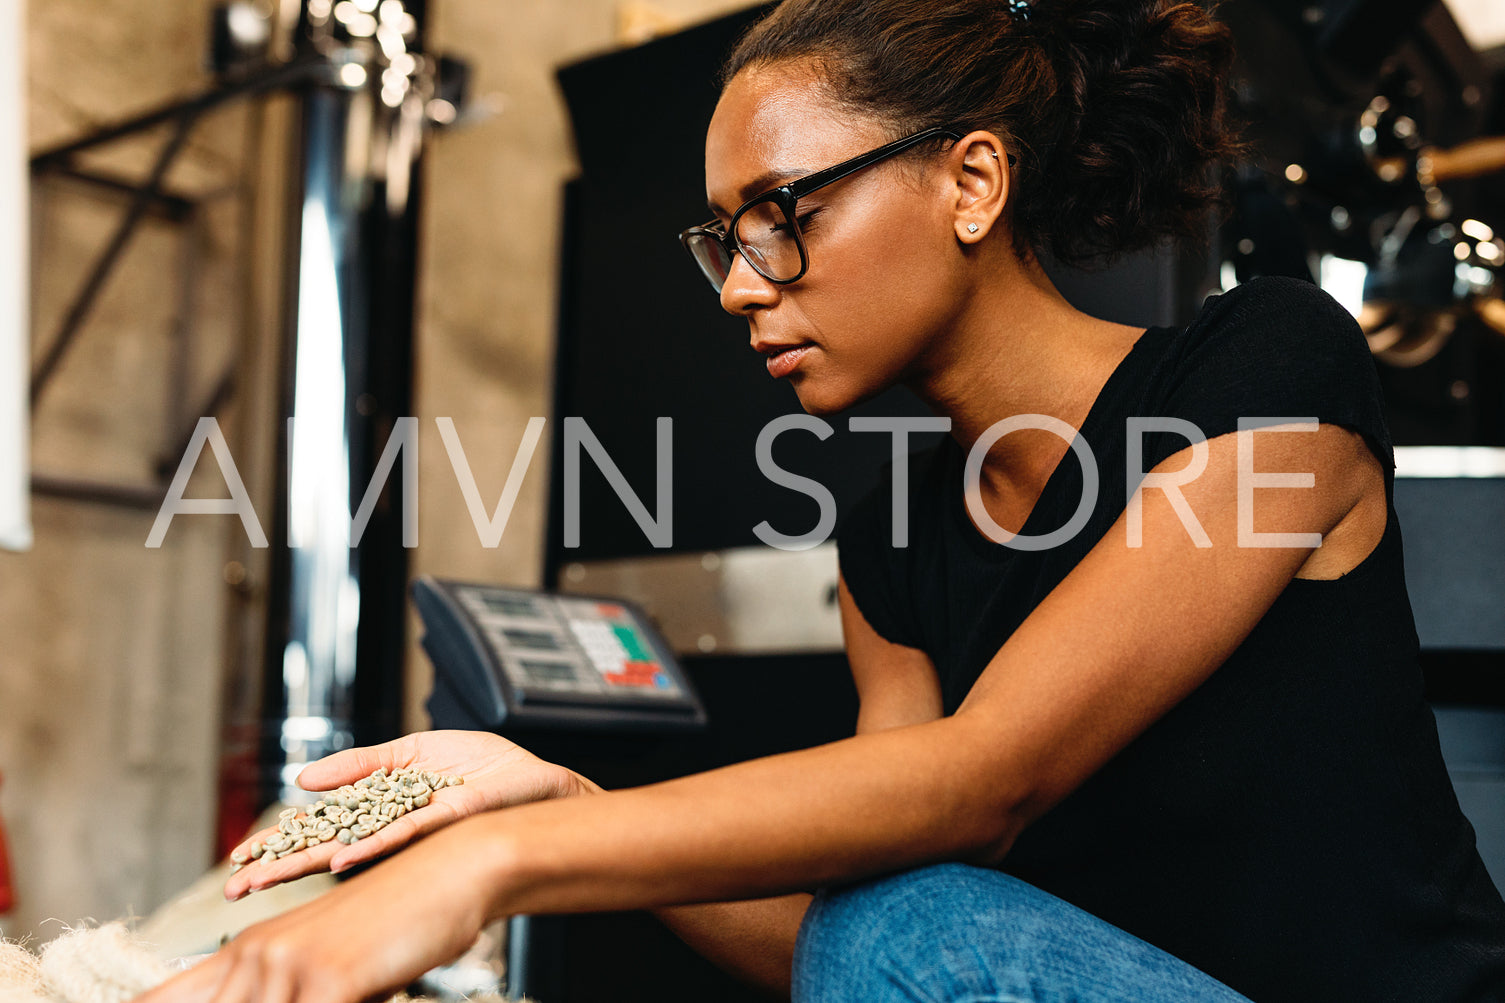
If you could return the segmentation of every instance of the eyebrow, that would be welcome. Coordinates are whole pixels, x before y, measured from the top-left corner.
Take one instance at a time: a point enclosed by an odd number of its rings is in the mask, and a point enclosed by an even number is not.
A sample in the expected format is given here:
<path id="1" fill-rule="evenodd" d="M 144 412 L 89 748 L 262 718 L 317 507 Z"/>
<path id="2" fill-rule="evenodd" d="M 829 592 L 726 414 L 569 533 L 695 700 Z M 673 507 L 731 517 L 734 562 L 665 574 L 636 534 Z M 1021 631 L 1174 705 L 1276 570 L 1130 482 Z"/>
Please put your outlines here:
<path id="1" fill-rule="evenodd" d="M 802 168 L 768 170 L 745 183 L 738 191 L 739 205 L 782 184 L 813 172 Z M 718 215 L 731 215 L 713 200 L 707 202 L 709 210 Z"/>

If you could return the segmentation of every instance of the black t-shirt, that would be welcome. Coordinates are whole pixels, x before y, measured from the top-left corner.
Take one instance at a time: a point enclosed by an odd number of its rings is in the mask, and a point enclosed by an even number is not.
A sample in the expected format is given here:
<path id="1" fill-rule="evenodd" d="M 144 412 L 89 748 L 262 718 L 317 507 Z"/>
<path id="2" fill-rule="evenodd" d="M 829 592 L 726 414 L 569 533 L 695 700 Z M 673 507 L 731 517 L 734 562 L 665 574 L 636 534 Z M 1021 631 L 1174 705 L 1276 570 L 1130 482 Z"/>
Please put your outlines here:
<path id="1" fill-rule="evenodd" d="M 1208 680 L 1019 837 L 1001 867 L 1208 972 L 1259 1003 L 1283 1001 L 1441 1001 L 1505 998 L 1505 908 L 1481 861 L 1441 760 L 1434 719 L 1423 698 L 1417 639 L 1403 576 L 1400 531 L 1392 504 L 1382 541 L 1356 568 L 1336 580 L 1293 579 L 1235 652 Z M 964 510 L 962 451 L 952 438 L 910 462 L 908 548 L 891 546 L 892 485 L 886 478 L 848 515 L 838 536 L 842 574 L 857 605 L 880 636 L 925 651 L 937 667 L 947 714 L 952 713 L 1010 634 L 1110 528 L 1126 506 L 1126 419 L 1132 416 L 1185 418 L 1210 439 L 1237 430 L 1239 417 L 1315 419 L 1361 432 L 1385 467 L 1387 499 L 1393 488 L 1393 456 L 1373 363 L 1354 321 L 1320 289 L 1294 279 L 1260 279 L 1210 300 L 1188 328 L 1146 330 L 1105 385 L 1078 433 L 1094 452 L 1100 483 L 1091 519 L 1068 543 L 1037 553 L 1013 549 L 982 538 Z M 1082 501 L 1082 466 L 1068 450 L 1020 533 L 1037 536 L 1064 526 Z M 1188 447 L 1178 434 L 1145 434 L 1142 471 Z"/>

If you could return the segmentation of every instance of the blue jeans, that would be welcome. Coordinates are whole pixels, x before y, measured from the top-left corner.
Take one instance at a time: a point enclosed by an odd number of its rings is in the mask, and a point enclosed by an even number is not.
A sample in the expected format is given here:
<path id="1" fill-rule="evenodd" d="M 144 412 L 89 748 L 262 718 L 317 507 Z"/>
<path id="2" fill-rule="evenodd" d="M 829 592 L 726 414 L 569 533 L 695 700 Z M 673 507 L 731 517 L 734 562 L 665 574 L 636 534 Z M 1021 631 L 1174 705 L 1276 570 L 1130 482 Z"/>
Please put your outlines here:
<path id="1" fill-rule="evenodd" d="M 793 960 L 793 1003 L 1158 1003 L 1249 1001 L 1201 971 L 1060 899 L 1002 872 L 953 863 L 928 867 L 846 888 L 818 893 L 801 926 Z"/>

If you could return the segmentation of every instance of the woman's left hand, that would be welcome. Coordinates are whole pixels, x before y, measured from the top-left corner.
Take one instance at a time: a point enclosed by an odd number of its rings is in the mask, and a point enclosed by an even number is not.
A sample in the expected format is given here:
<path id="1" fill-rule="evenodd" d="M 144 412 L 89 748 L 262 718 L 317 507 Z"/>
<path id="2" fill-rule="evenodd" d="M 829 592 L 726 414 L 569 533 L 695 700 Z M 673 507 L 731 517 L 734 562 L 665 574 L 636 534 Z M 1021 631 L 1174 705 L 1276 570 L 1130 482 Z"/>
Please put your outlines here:
<path id="1" fill-rule="evenodd" d="M 447 825 L 484 812 L 533 802 L 601 791 L 598 786 L 570 770 L 544 761 L 498 735 L 482 732 L 445 730 L 413 733 L 382 745 L 344 750 L 304 767 L 297 780 L 306 791 L 325 791 L 358 781 L 379 767 L 391 771 L 406 769 L 464 776 L 465 784 L 435 792 L 429 805 L 405 815 L 371 835 L 347 846 L 331 842 L 276 858 L 266 855 L 232 875 L 225 885 L 225 896 L 233 901 L 252 891 L 326 870 L 339 871 L 383 857 Z M 278 831 L 275 826 L 247 837 L 236 850 L 248 856 L 254 843 L 263 842 Z"/>
<path id="2" fill-rule="evenodd" d="M 431 968 L 456 958 L 474 942 L 486 920 L 491 860 L 458 825 L 391 857 L 304 906 L 246 929 L 207 960 L 140 997 L 136 1003 L 358 1003 L 396 993 Z"/>

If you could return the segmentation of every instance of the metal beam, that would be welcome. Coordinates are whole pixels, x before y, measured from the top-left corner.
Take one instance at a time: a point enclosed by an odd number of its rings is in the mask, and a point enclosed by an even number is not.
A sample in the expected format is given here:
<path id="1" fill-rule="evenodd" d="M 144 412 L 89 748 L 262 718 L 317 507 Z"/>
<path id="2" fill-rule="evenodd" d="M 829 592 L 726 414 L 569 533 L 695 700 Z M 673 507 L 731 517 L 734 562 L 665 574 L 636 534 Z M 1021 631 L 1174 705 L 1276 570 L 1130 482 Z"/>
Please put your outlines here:
<path id="1" fill-rule="evenodd" d="M 218 88 L 200 95 L 170 103 L 125 121 L 32 155 L 31 162 L 32 171 L 48 170 L 65 163 L 78 153 L 171 121 L 196 117 L 232 100 L 272 90 L 296 86 L 328 75 L 331 71 L 323 57 L 315 57 L 239 75 L 228 75 Z"/>
<path id="2" fill-rule="evenodd" d="M 133 180 L 104 172 L 83 170 L 65 164 L 47 169 L 34 177 L 34 181 L 54 179 L 79 183 L 107 194 L 132 198 L 143 192 L 143 185 Z M 151 204 L 148 211 L 172 222 L 180 222 L 197 208 L 199 200 L 184 194 L 159 189 L 151 194 Z"/>
<path id="3" fill-rule="evenodd" d="M 40 394 L 71 346 L 104 286 L 116 262 L 127 246 L 140 221 L 153 201 L 166 172 L 186 141 L 197 119 L 195 115 L 187 115 L 177 120 L 175 131 L 161 151 L 147 180 L 135 195 L 105 249 L 96 260 L 52 340 L 44 357 L 32 374 L 30 384 L 31 408 L 35 410 Z"/>

